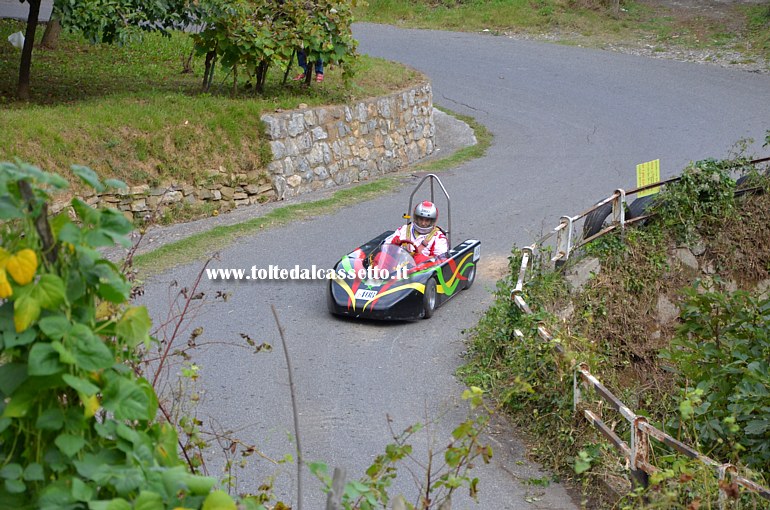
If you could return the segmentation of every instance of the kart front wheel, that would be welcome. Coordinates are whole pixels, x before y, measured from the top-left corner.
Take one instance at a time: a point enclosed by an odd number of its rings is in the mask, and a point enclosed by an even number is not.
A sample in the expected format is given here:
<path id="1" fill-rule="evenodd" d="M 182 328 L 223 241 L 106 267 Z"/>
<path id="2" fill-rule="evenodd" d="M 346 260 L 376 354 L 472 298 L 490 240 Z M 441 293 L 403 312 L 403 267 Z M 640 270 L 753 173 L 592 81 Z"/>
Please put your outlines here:
<path id="1" fill-rule="evenodd" d="M 471 265 L 470 269 L 466 275 L 466 281 L 463 290 L 469 289 L 472 285 L 474 283 L 476 270 L 476 265 L 474 264 L 472 265 Z"/>
<path id="2" fill-rule="evenodd" d="M 437 293 L 436 282 L 434 278 L 430 278 L 426 283 L 423 298 L 423 312 L 424 310 L 423 318 L 428 319 L 432 316 L 435 310 L 436 306 L 436 297 Z"/>

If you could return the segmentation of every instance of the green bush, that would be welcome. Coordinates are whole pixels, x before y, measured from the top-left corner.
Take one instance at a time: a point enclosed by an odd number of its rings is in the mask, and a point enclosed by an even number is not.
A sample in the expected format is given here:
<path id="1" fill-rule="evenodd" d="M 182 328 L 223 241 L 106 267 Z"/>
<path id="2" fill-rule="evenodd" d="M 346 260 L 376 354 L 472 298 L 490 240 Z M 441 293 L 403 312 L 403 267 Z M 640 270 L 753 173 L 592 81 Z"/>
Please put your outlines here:
<path id="1" fill-rule="evenodd" d="M 732 293 L 708 292 L 700 293 L 693 289 L 687 289 L 687 299 L 682 308 L 681 318 L 683 322 L 670 348 L 663 352 L 664 357 L 674 362 L 682 378 L 680 411 L 681 417 L 669 425 L 684 431 L 693 433 L 695 439 L 717 458 L 734 462 L 740 461 L 749 467 L 766 474 L 770 473 L 770 331 L 767 326 L 770 316 L 770 298 L 759 299 L 744 291 Z M 694 431 L 687 430 L 691 423 Z"/>
<path id="2" fill-rule="evenodd" d="M 131 369 L 140 361 L 137 348 L 150 346 L 150 319 L 146 308 L 129 305 L 130 286 L 117 266 L 103 257 L 97 249 L 117 243 L 125 244 L 132 224 L 114 209 L 95 210 L 77 197 L 70 203 L 78 218 L 74 222 L 65 211 L 48 220 L 48 204 L 53 193 L 67 186 L 63 178 L 24 164 L 0 163 L 0 213 L 2 246 L 0 250 L 0 334 L 2 357 L 0 368 L 0 462 L 0 508 L 24 508 L 63 509 L 74 508 L 107 509 L 201 507 L 209 498 L 233 502 L 225 493 L 211 492 L 216 480 L 191 474 L 179 455 L 176 429 L 172 424 L 155 421 L 159 402 L 151 384 Z M 79 178 L 99 192 L 108 185 L 123 186 L 116 181 L 102 183 L 91 169 L 73 166 Z"/>
<path id="3" fill-rule="evenodd" d="M 692 241 L 697 231 L 706 231 L 716 223 L 729 216 L 735 206 L 735 182 L 731 175 L 731 171 L 741 164 L 742 160 L 720 160 L 708 159 L 693 163 L 685 169 L 677 182 L 668 185 L 657 201 L 661 203 L 659 218 L 663 219 L 666 227 L 679 239 L 685 241 Z"/>

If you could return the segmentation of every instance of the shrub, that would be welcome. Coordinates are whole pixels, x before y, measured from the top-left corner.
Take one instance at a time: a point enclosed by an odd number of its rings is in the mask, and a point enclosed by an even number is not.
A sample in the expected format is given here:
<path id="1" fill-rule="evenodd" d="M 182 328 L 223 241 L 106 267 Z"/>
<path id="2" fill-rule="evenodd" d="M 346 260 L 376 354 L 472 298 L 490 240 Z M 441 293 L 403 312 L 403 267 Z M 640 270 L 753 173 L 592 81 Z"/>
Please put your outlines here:
<path id="1" fill-rule="evenodd" d="M 67 186 L 65 179 L 25 164 L 0 163 L 0 213 L 2 246 L 0 250 L 0 340 L 3 358 L 0 367 L 0 441 L 2 445 L 0 477 L 0 508 L 101 508 L 176 507 L 199 508 L 207 499 L 232 501 L 224 492 L 211 492 L 216 480 L 191 474 L 178 454 L 177 432 L 172 424 L 155 422 L 159 401 L 150 383 L 129 368 L 139 361 L 136 347 L 150 345 L 150 319 L 146 309 L 128 304 L 130 285 L 115 265 L 101 255 L 97 248 L 128 242 L 126 236 L 132 224 L 114 209 L 95 210 L 77 197 L 70 202 L 78 221 L 73 221 L 65 211 L 48 220 L 48 203 L 52 193 Z M 80 179 L 98 191 L 123 184 L 116 181 L 102 183 L 91 169 L 73 166 Z"/>

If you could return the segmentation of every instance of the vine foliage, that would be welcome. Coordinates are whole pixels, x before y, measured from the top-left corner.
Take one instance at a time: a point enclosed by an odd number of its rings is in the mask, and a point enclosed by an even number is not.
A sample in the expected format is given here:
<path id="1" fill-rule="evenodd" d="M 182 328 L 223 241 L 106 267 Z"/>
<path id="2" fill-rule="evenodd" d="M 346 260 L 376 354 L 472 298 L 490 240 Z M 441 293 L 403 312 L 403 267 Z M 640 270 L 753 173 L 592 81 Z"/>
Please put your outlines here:
<path id="1" fill-rule="evenodd" d="M 119 212 L 112 209 L 95 209 L 76 197 L 70 202 L 77 219 L 73 220 L 65 211 L 49 219 L 48 204 L 53 193 L 68 186 L 65 179 L 24 163 L 0 163 L 0 304 L 0 398 L 0 507 L 58 509 L 198 508 L 216 503 L 235 506 L 229 495 L 214 489 L 215 479 L 191 474 L 178 454 L 177 432 L 173 425 L 156 419 L 159 401 L 150 383 L 129 368 L 139 362 L 139 346 L 149 347 L 154 340 L 149 335 L 151 324 L 146 308 L 129 305 L 130 284 L 113 263 L 103 257 L 97 248 L 125 243 L 132 224 Z M 74 166 L 73 170 L 86 184 L 98 191 L 124 184 L 113 180 L 102 182 L 90 168 Z"/>

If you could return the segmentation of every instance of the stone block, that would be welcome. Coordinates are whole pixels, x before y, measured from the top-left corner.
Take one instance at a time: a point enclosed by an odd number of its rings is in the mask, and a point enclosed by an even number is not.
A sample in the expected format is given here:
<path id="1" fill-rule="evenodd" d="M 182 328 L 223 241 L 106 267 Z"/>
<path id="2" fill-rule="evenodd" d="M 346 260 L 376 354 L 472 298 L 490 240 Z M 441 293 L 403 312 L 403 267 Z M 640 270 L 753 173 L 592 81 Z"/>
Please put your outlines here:
<path id="1" fill-rule="evenodd" d="M 223 200 L 228 200 L 228 201 L 232 199 L 235 192 L 234 188 L 227 186 L 223 186 L 219 191 Z"/>

